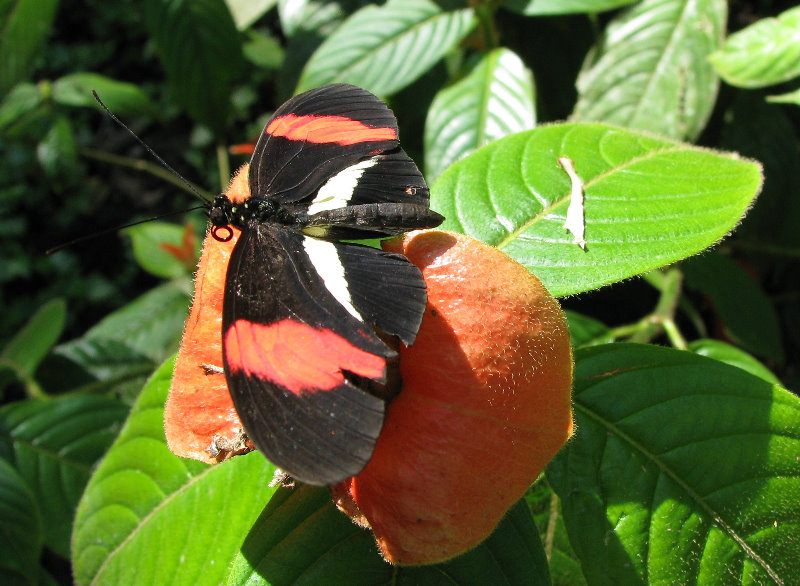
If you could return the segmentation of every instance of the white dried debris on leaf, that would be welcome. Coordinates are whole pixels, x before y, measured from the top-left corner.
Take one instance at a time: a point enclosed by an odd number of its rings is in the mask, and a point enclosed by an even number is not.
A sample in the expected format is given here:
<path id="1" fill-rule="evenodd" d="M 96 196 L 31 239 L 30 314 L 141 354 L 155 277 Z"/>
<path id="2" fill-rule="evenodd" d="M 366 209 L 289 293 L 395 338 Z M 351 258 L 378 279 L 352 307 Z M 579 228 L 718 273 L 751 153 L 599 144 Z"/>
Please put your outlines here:
<path id="1" fill-rule="evenodd" d="M 560 157 L 558 160 L 562 167 L 569 176 L 571 183 L 571 187 L 570 202 L 568 207 L 565 221 L 563 227 L 571 233 L 572 233 L 574 238 L 573 242 L 585 250 L 586 246 L 585 233 L 585 221 L 584 198 L 583 183 L 575 170 L 574 165 L 571 159 L 567 157 Z"/>

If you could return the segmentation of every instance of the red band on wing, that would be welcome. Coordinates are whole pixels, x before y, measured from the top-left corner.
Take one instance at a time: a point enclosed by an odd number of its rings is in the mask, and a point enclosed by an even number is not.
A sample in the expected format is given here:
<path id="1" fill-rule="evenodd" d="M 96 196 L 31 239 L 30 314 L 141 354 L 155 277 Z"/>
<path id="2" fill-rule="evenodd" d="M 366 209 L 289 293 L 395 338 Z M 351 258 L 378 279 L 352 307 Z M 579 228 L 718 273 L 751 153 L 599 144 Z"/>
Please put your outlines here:
<path id="1" fill-rule="evenodd" d="M 297 116 L 292 113 L 273 119 L 264 131 L 273 136 L 281 136 L 289 139 L 314 143 L 333 143 L 343 145 L 351 145 L 363 142 L 397 140 L 397 134 L 394 129 L 385 127 L 374 128 L 352 119 L 340 116 Z"/>
<path id="2" fill-rule="evenodd" d="M 361 350 L 330 330 L 317 329 L 289 319 L 267 325 L 255 323 L 244 320 L 236 320 L 224 334 L 224 351 L 227 364 L 232 371 L 264 378 L 296 394 L 302 391 L 321 391 L 333 389 L 345 382 L 343 369 L 364 377 L 379 379 L 383 377 L 385 362 L 383 358 Z"/>

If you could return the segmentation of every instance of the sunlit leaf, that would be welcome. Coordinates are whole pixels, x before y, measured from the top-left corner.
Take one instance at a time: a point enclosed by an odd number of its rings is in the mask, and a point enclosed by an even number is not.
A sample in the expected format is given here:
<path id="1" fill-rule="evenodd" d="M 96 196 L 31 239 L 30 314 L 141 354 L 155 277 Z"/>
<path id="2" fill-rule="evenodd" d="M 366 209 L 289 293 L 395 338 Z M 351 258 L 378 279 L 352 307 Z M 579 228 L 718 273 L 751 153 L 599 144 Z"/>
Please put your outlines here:
<path id="1" fill-rule="evenodd" d="M 258 452 L 238 457 L 217 466 L 211 466 L 174 456 L 167 447 L 163 429 L 163 409 L 174 365 L 171 359 L 157 371 L 142 392 L 122 431 L 92 477 L 79 505 L 73 532 L 72 553 L 76 584 L 114 585 L 129 582 L 133 575 L 139 583 L 185 585 L 220 584 L 229 564 L 239 549 L 253 523 L 275 489 L 266 486 L 274 470 Z"/>
<path id="2" fill-rule="evenodd" d="M 559 296 L 590 290 L 670 263 L 703 250 L 727 234 L 739 222 L 761 186 L 760 166 L 731 154 L 719 153 L 600 124 L 563 124 L 543 127 L 500 139 L 451 166 L 432 187 L 432 207 L 447 217 L 443 228 L 462 232 L 503 250 L 536 274 L 553 294 Z M 563 155 L 572 159 L 585 190 L 586 251 L 580 248 L 563 228 L 570 194 L 570 181 L 557 159 Z"/>
<path id="3" fill-rule="evenodd" d="M 709 60 L 726 82 L 732 85 L 749 88 L 762 87 L 790 80 L 800 75 L 800 7 L 794 7 L 773 18 L 762 19 L 730 36 L 719 50 L 709 56 Z"/>
<path id="4" fill-rule="evenodd" d="M 538 16 L 564 14 L 586 13 L 591 14 L 607 11 L 635 2 L 637 0 L 505 0 L 500 4 L 504 8 L 528 16 Z"/>
<path id="5" fill-rule="evenodd" d="M 448 166 L 476 149 L 504 136 L 532 128 L 535 124 L 535 100 L 532 74 L 519 57 L 510 50 L 501 48 L 493 51 L 483 57 L 466 77 L 439 92 L 430 107 L 425 126 L 425 173 L 428 181 L 433 182 Z"/>
<path id="6" fill-rule="evenodd" d="M 677 139 L 694 139 L 702 131 L 713 108 L 718 86 L 718 77 L 706 58 L 720 45 L 727 16 L 727 3 L 723 0 L 699 0 L 693 3 L 682 0 L 643 0 L 615 17 L 607 26 L 602 40 L 578 79 L 579 98 L 572 115 L 575 120 L 605 122 L 653 132 Z"/>
<path id="7" fill-rule="evenodd" d="M 380 96 L 390 95 L 416 80 L 470 32 L 476 23 L 472 10 L 468 8 L 445 10 L 432 0 L 391 0 L 382 6 L 367 6 L 349 17 L 317 50 L 305 66 L 296 90 L 300 92 L 332 82 L 344 82 L 358 85 Z"/>
<path id="8" fill-rule="evenodd" d="M 93 89 L 113 113 L 118 115 L 151 114 L 155 113 L 155 107 L 145 92 L 135 84 L 115 80 L 99 74 L 90 72 L 79 72 L 66 75 L 54 81 L 52 87 L 53 100 L 59 104 L 71 106 L 97 108 L 97 103 L 92 93 Z"/>

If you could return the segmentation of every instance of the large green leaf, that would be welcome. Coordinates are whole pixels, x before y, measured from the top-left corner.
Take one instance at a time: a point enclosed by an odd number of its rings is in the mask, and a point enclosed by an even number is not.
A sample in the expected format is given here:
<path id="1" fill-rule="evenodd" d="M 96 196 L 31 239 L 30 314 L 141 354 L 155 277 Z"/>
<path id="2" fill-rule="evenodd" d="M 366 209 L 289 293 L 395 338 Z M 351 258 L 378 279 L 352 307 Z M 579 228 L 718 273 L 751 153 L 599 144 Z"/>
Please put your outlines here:
<path id="1" fill-rule="evenodd" d="M 6 0 L 0 4 L 0 56 L 0 100 L 17 83 L 26 79 L 40 50 L 43 46 L 50 31 L 59 4 L 58 0 Z"/>
<path id="2" fill-rule="evenodd" d="M 574 294 L 627 278 L 697 253 L 722 238 L 737 224 L 759 190 L 761 179 L 759 164 L 728 155 L 601 124 L 563 124 L 542 127 L 498 140 L 450 167 L 432 187 L 432 207 L 447 217 L 443 228 L 462 232 L 501 249 L 534 272 L 555 296 Z M 570 194 L 570 181 L 557 160 L 564 155 L 574 162 L 585 189 L 586 251 L 577 246 L 563 227 Z"/>
<path id="3" fill-rule="evenodd" d="M 7 441 L 11 443 L 17 469 L 35 493 L 43 518 L 47 521 L 44 527 L 46 545 L 65 558 L 69 557 L 70 532 L 75 508 L 89 478 L 93 466 L 111 444 L 127 414 L 129 408 L 116 399 L 97 396 L 71 396 L 48 401 L 24 401 L 10 404 L 0 409 L 0 435 L 8 434 Z"/>
<path id="4" fill-rule="evenodd" d="M 2 547 L 0 547 L 0 583 L 11 585 L 38 585 L 39 562 L 43 541 L 42 519 L 33 493 L 14 468 L 6 460 L 0 459 L 0 535 L 2 535 Z"/>
<path id="5" fill-rule="evenodd" d="M 143 390 L 124 428 L 92 477 L 78 507 L 72 541 L 74 575 L 77 584 L 125 584 L 132 580 L 144 584 L 218 585 L 250 528 L 274 490 L 267 486 L 274 470 L 258 452 L 238 457 L 214 467 L 175 456 L 167 448 L 163 428 L 163 409 L 174 365 L 171 359 L 157 371 Z"/>
<path id="6" fill-rule="evenodd" d="M 225 132 L 229 114 L 232 83 L 241 71 L 244 63 L 238 31 L 224 0 L 147 0 L 144 5 L 145 22 L 155 42 L 170 85 L 177 99 L 194 119 L 209 127 L 219 136 Z"/>
<path id="7" fill-rule="evenodd" d="M 500 3 L 502 7 L 527 16 L 538 16 L 564 14 L 587 13 L 592 14 L 611 10 L 634 2 L 637 0 L 505 0 Z"/>
<path id="8" fill-rule="evenodd" d="M 500 48 L 486 54 L 462 80 L 438 93 L 429 109 L 425 125 L 425 173 L 429 182 L 433 182 L 448 166 L 476 149 L 504 136 L 533 128 L 535 124 L 535 102 L 533 75 L 517 55 L 508 49 Z"/>
<path id="9" fill-rule="evenodd" d="M 580 350 L 576 353 L 575 406 L 577 434 L 548 467 L 548 478 L 561 499 L 568 532 L 589 584 L 740 584 L 795 583 L 800 570 L 800 399 L 784 389 L 728 365 L 687 352 L 644 345 L 615 344 Z"/>
<path id="10" fill-rule="evenodd" d="M 447 563 L 415 568 L 394 568 L 383 561 L 378 554 L 371 533 L 356 526 L 333 505 L 329 490 L 305 486 L 292 490 L 283 489 L 275 495 L 254 526 L 233 564 L 226 585 L 294 584 L 299 585 L 334 584 L 364 585 L 381 584 L 550 584 L 547 563 L 539 537 L 526 504 L 522 501 L 516 504 L 489 538 L 475 549 Z"/>
<path id="11" fill-rule="evenodd" d="M 438 61 L 475 27 L 476 21 L 472 10 L 468 8 L 446 10 L 432 0 L 390 0 L 384 6 L 366 6 L 348 18 L 317 50 L 305 66 L 296 91 L 300 92 L 332 82 L 346 82 L 361 86 L 381 96 L 391 95 L 417 79 Z"/>
<path id="12" fill-rule="evenodd" d="M 729 37 L 719 50 L 709 56 L 710 61 L 725 81 L 733 85 L 750 88 L 767 86 L 790 80 L 800 75 L 800 7 L 795 7 L 774 18 L 762 19 Z"/>
<path id="13" fill-rule="evenodd" d="M 714 105 L 719 79 L 706 57 L 720 45 L 726 20 L 727 4 L 724 0 L 643 0 L 610 22 L 598 48 L 578 79 L 579 98 L 573 114 L 575 120 L 605 122 L 653 132 L 678 139 L 694 139 L 702 131 Z"/>

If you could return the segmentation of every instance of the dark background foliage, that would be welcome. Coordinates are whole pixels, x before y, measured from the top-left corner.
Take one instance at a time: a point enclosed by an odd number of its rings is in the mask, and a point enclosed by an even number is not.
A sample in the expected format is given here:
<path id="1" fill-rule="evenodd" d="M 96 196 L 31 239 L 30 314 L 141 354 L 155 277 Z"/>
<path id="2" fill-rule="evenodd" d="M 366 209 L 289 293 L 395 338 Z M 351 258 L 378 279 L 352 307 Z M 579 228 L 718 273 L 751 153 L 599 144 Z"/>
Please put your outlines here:
<path id="1" fill-rule="evenodd" d="M 222 191 L 232 170 L 248 159 L 229 147 L 254 141 L 271 111 L 307 81 L 307 64 L 318 47 L 366 1 L 253 2 L 253 19 L 248 20 L 238 1 L 238 31 L 224 2 L 215 0 L 122 2 L 9 0 L 0 3 L 0 57 L 30 52 L 17 72 L 6 66 L 0 78 L 0 296 L 3 311 L 0 323 L 0 399 L 5 408 L 0 456 L 8 459 L 28 432 L 34 446 L 38 436 L 23 425 L 36 420 L 40 402 L 79 394 L 81 403 L 64 403 L 65 415 L 41 415 L 47 423 L 82 411 L 102 413 L 92 434 L 82 437 L 83 449 L 64 465 L 76 467 L 82 489 L 99 457 L 112 441 L 146 378 L 176 348 L 191 289 L 191 273 L 205 221 L 196 198 L 160 168 L 139 143 L 101 111 L 87 90 L 96 89 L 117 115 L 179 173 L 208 194 Z M 658 276 L 631 279 L 562 299 L 570 314 L 576 346 L 620 339 L 688 347 L 726 362 L 725 351 L 792 389 L 800 388 L 800 279 L 797 228 L 800 224 L 800 177 L 798 173 L 800 116 L 797 103 L 775 104 L 765 98 L 798 89 L 797 77 L 762 89 L 722 84 L 702 131 L 671 137 L 761 160 L 765 179 L 761 193 L 741 225 L 711 253 L 693 257 Z M 467 76 L 471 66 L 495 46 L 513 50 L 533 73 L 537 124 L 579 117 L 587 109 L 579 78 L 605 43 L 604 33 L 622 11 L 521 16 L 537 2 L 437 2 L 446 11 L 473 5 L 478 24 L 414 80 L 385 95 L 397 115 L 405 148 L 422 166 L 426 156 L 425 122 L 439 92 Z M 56 518 L 43 543 L 30 543 L 43 559 L 42 582 L 70 582 L 69 534 L 76 494 L 55 512 L 30 513 L 31 527 Z M 731 1 L 727 25 L 728 34 L 793 7 L 794 1 Z M 556 582 L 569 583 L 581 573 L 559 520 L 552 572 Z M 171 223 L 187 223 L 195 241 L 184 241 L 181 227 L 151 224 L 117 232 L 117 226 L 167 214 Z M 553 493 L 538 483 L 528 499 L 541 522 Z M 153 244 L 157 230 L 168 241 L 190 252 L 179 262 Z M 23 44 L 14 40 L 13 17 L 28 10 L 27 23 L 42 34 L 25 33 Z M 566 457 L 553 467 L 551 482 L 565 486 Z M 111 229 L 106 233 L 46 255 L 48 248 Z M 42 488 L 33 490 L 39 503 L 51 498 Z M 194 62 L 202 62 L 204 74 L 193 73 Z M 593 563 L 577 551 L 586 569 Z M 88 72 L 102 77 L 73 77 Z"/>

